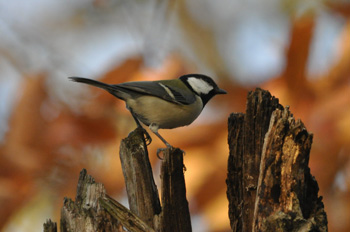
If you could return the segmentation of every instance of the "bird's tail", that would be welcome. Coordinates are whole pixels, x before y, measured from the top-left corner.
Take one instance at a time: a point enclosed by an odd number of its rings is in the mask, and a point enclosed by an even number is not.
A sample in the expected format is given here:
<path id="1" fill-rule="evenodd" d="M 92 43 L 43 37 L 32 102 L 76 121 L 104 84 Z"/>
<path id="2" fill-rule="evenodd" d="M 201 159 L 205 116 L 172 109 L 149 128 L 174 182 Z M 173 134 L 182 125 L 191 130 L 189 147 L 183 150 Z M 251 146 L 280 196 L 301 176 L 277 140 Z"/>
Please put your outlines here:
<path id="1" fill-rule="evenodd" d="M 98 81 L 86 78 L 78 77 L 69 77 L 69 79 L 75 82 L 83 83 L 107 90 L 110 93 L 118 98 L 123 99 L 124 101 L 123 92 L 115 85 L 111 85 Z"/>
<path id="2" fill-rule="evenodd" d="M 90 79 L 86 78 L 78 77 L 69 77 L 69 79 L 75 82 L 78 82 L 87 84 L 91 85 L 107 90 L 107 91 L 111 89 L 113 87 L 110 85 L 105 83 Z"/>

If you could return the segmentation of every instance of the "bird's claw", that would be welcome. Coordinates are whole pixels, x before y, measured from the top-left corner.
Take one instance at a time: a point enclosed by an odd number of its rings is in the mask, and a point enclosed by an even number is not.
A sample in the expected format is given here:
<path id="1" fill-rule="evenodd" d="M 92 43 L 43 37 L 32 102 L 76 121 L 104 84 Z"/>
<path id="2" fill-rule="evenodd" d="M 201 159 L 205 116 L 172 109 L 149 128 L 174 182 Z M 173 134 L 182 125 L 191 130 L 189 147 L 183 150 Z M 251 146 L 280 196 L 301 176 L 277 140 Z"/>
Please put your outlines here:
<path id="1" fill-rule="evenodd" d="M 174 147 L 173 147 L 168 143 L 166 143 L 166 146 L 168 147 L 164 148 L 158 148 L 157 151 L 157 157 L 161 160 L 162 160 L 164 159 L 159 156 L 160 153 L 164 153 L 164 151 L 166 151 L 168 149 L 174 149 Z"/>
<path id="2" fill-rule="evenodd" d="M 152 140 L 152 139 L 148 132 L 143 128 L 142 129 L 142 130 L 144 138 L 146 145 L 147 146 L 151 144 Z"/>
<path id="3" fill-rule="evenodd" d="M 159 154 L 164 152 L 165 151 L 170 148 L 170 149 L 176 149 L 173 147 L 169 144 L 166 148 L 159 148 L 157 149 L 157 153 L 156 153 L 158 158 L 162 160 L 163 160 L 163 158 L 159 156 Z M 175 148 L 178 149 L 185 155 L 185 151 L 182 150 L 178 148 Z"/>
<path id="4" fill-rule="evenodd" d="M 160 153 L 164 153 L 165 150 L 169 148 L 168 147 L 166 148 L 158 148 L 157 150 L 157 154 L 156 152 L 157 157 L 161 160 L 163 160 L 163 158 L 159 156 Z"/>

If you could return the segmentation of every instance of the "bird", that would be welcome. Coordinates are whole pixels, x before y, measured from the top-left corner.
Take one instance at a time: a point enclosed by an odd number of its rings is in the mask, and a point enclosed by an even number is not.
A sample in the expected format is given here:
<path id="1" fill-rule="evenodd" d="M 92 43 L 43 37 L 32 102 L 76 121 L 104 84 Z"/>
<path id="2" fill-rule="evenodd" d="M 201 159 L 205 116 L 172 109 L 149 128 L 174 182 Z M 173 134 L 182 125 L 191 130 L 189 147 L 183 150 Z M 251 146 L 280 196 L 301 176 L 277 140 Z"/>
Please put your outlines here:
<path id="1" fill-rule="evenodd" d="M 79 77 L 67 77 L 72 81 L 91 85 L 105 90 L 119 99 L 125 101 L 126 107 L 130 112 L 134 119 L 138 127 L 142 128 L 145 134 L 147 140 L 151 143 L 152 139 L 143 127 L 140 122 L 146 125 L 168 148 L 172 147 L 158 132 L 159 129 L 172 129 L 189 125 L 198 117 L 209 100 L 216 95 L 221 94 L 228 94 L 225 90 L 219 88 L 212 78 L 203 74 L 185 74 L 176 79 L 149 81 L 142 81 L 126 82 L 118 84 L 109 84 L 87 78 Z"/>

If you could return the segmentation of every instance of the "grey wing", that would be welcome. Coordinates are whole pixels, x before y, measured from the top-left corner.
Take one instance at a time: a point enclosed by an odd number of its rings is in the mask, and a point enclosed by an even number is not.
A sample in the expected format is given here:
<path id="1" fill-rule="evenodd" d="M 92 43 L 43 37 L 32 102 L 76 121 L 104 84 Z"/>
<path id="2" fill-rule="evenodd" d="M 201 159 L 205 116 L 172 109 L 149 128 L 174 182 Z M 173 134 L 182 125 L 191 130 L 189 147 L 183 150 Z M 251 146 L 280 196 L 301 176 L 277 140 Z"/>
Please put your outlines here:
<path id="1" fill-rule="evenodd" d="M 142 81 L 138 82 L 127 82 L 116 85 L 117 88 L 123 89 L 125 92 L 135 96 L 142 95 L 148 95 L 158 97 L 170 102 L 187 105 L 194 103 L 196 99 L 194 95 L 190 92 L 186 94 L 183 93 L 180 88 L 176 87 L 169 87 L 166 83 L 162 83 L 157 81 L 151 82 L 153 81 Z"/>

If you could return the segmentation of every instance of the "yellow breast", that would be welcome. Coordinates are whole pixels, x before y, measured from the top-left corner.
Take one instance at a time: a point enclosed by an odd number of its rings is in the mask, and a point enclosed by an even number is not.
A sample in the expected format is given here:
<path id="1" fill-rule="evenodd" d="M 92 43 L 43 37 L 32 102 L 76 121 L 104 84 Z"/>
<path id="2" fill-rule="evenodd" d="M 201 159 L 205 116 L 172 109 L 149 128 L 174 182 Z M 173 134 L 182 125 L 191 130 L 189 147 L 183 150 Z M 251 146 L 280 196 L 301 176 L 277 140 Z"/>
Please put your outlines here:
<path id="1" fill-rule="evenodd" d="M 137 116 L 140 121 L 148 126 L 149 124 L 153 123 L 158 125 L 162 129 L 170 129 L 185 126 L 190 124 L 198 117 L 202 110 L 203 106 L 200 97 L 196 96 L 196 100 L 193 104 L 189 105 L 182 105 L 169 102 L 161 99 L 157 97 L 149 96 L 144 96 L 134 99 L 128 99 L 126 102 L 127 106 L 132 109 Z"/>

